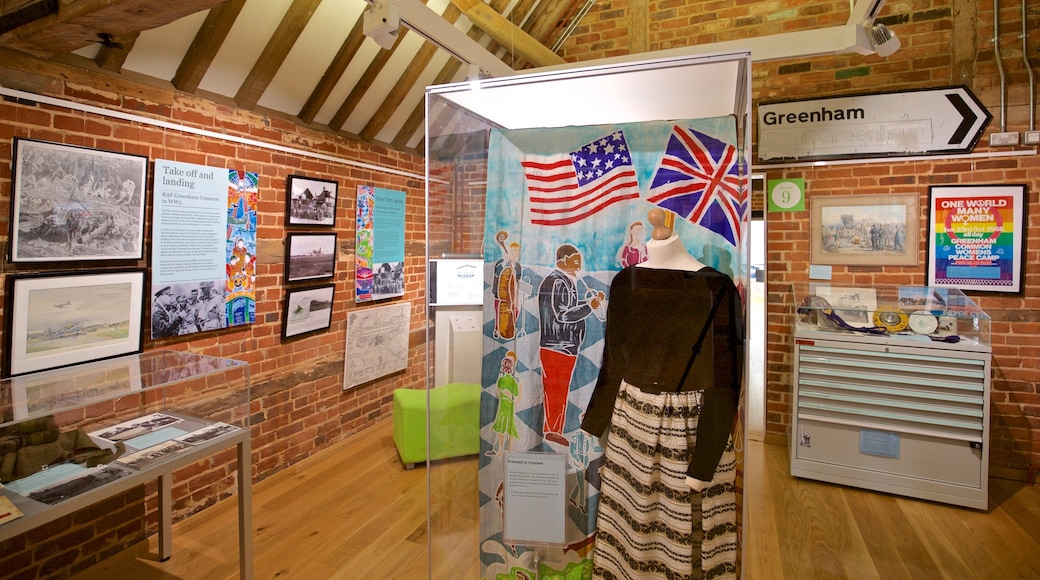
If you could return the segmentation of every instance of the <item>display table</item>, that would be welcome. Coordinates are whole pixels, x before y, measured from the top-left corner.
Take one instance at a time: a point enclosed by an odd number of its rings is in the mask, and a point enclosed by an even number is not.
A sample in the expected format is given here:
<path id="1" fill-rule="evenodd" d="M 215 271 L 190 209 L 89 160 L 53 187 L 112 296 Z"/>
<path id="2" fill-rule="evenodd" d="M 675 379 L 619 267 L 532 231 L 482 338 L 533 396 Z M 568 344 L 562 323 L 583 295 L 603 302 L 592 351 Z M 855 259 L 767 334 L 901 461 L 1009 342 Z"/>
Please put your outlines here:
<path id="1" fill-rule="evenodd" d="M 988 509 L 988 446 L 991 357 L 988 316 L 955 289 L 942 289 L 942 303 L 923 303 L 893 294 L 858 289 L 845 293 L 870 306 L 871 312 L 858 313 L 847 305 L 842 308 L 832 291 L 825 303 L 800 300 L 799 322 L 795 327 L 793 421 L 791 440 L 791 474 L 797 476 L 980 509 Z M 875 314 L 911 310 L 920 320 L 917 331 L 900 328 L 907 321 Z M 895 331 L 883 331 L 887 320 Z M 840 325 L 858 325 L 854 331 Z"/>
<path id="2" fill-rule="evenodd" d="M 0 433 L 43 422 L 56 425 L 62 433 L 81 430 L 97 443 L 125 448 L 125 452 L 104 464 L 91 467 L 65 462 L 6 483 L 0 491 L 23 515 L 0 525 L 1 542 L 155 479 L 158 486 L 159 556 L 162 561 L 172 557 L 172 476 L 177 469 L 213 456 L 230 447 L 236 447 L 240 577 L 252 578 L 252 532 L 248 365 L 239 361 L 173 351 L 155 351 L 0 381 L 0 388 L 12 394 L 4 404 Z"/>

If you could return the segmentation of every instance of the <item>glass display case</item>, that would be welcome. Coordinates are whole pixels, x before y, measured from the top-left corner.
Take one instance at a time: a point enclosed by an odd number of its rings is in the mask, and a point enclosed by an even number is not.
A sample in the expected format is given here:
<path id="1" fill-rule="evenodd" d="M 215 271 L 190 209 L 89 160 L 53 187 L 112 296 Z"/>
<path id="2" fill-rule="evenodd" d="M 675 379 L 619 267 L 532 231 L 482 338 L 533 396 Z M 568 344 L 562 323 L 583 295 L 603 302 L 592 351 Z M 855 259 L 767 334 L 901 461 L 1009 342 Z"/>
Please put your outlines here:
<path id="1" fill-rule="evenodd" d="M 478 296 L 472 307 L 436 305 L 427 330 L 429 373 L 428 439 L 431 445 L 458 422 L 453 407 L 437 404 L 440 389 L 462 380 L 480 413 L 467 418 L 471 437 L 480 437 L 477 460 L 440 460 L 428 462 L 430 578 L 577 577 L 591 573 L 603 451 L 597 437 L 585 433 L 579 425 L 595 386 L 601 354 L 610 282 L 620 269 L 646 258 L 645 243 L 656 227 L 650 211 L 661 207 L 679 215 L 669 227 L 693 257 L 747 286 L 747 188 L 750 165 L 750 56 L 748 52 L 641 60 L 620 58 L 427 88 L 427 260 L 440 260 L 436 281 L 439 285 L 447 259 L 476 259 L 465 275 L 475 277 Z M 737 185 L 726 194 L 721 186 L 702 198 L 704 209 L 693 212 L 683 191 L 669 191 L 671 161 L 694 154 L 720 179 Z M 549 321 L 554 287 L 570 301 L 565 325 Z M 736 544 L 736 524 L 715 537 Z M 719 550 L 718 562 L 739 558 L 736 550 Z M 735 472 L 742 472 L 742 457 L 734 460 Z M 685 182 L 698 178 L 692 174 L 673 178 Z M 744 516 L 739 506 L 725 513 Z"/>
<path id="2" fill-rule="evenodd" d="M 969 298 L 957 289 L 921 287 L 864 287 L 795 284 L 792 295 L 795 312 L 793 413 L 790 456 L 792 475 L 981 509 L 988 508 L 988 444 L 991 370 L 990 317 Z"/>
<path id="3" fill-rule="evenodd" d="M 159 554 L 165 561 L 171 554 L 170 526 L 174 499 L 171 486 L 175 470 L 203 459 L 216 463 L 215 453 L 236 446 L 240 537 L 240 568 L 243 578 L 251 577 L 250 377 L 247 363 L 180 351 L 158 350 L 0 380 L 0 500 L 6 508 L 0 510 L 0 542 L 151 480 L 158 480 Z M 220 483 L 211 478 L 179 487 L 197 497 L 220 494 Z"/>
<path id="4" fill-rule="evenodd" d="M 939 343 L 949 345 L 964 343 L 967 348 L 990 344 L 991 319 L 969 296 L 954 288 L 903 286 L 860 287 L 848 285 L 800 283 L 792 286 L 797 316 L 797 332 L 804 334 L 814 332 L 830 335 L 869 337 L 871 341 L 884 340 L 899 342 Z"/>

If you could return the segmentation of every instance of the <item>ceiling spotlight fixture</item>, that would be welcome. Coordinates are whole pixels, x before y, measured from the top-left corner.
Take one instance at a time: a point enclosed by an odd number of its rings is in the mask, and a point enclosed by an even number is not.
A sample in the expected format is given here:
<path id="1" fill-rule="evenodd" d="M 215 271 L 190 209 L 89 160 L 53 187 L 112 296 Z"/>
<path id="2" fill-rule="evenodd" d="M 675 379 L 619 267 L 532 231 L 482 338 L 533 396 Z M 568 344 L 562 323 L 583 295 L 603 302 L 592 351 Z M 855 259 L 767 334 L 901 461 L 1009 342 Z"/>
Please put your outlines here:
<path id="1" fill-rule="evenodd" d="M 901 42 L 895 34 L 882 23 L 875 23 L 871 29 L 870 38 L 871 43 L 877 55 L 883 57 L 887 57 L 896 52 L 901 47 Z"/>
<path id="2" fill-rule="evenodd" d="M 390 50 L 398 40 L 398 30 L 401 24 L 398 4 L 389 0 L 367 0 L 369 5 L 363 12 L 363 31 L 365 35 L 371 38 L 383 49 Z"/>

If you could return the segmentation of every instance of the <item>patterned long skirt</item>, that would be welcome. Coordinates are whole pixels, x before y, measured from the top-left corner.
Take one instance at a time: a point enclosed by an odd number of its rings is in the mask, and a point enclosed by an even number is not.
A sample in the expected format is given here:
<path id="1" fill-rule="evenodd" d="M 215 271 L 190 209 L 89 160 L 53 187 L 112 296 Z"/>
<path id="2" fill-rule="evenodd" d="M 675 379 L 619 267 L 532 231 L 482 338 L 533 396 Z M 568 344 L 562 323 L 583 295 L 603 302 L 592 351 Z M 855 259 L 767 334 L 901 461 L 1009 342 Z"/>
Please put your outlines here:
<path id="1" fill-rule="evenodd" d="M 711 484 L 701 492 L 692 491 L 686 482 L 689 449 L 695 444 L 702 392 L 646 393 L 622 381 L 613 414 L 601 476 L 601 485 L 594 556 L 594 578 L 607 580 L 622 579 L 634 580 L 663 579 L 673 580 L 735 578 L 737 552 L 735 478 L 735 457 L 730 439 Z"/>

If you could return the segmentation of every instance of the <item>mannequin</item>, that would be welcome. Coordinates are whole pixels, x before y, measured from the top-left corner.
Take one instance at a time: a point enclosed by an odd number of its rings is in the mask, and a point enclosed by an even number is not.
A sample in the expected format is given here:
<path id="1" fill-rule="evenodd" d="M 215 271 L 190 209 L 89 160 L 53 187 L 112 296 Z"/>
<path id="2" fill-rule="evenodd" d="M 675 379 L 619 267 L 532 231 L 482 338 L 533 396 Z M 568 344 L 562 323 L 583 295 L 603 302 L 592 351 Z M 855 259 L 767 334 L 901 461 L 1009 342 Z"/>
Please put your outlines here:
<path id="1" fill-rule="evenodd" d="M 688 253 L 678 235 L 674 234 L 668 222 L 671 214 L 661 209 L 654 208 L 648 214 L 648 221 L 655 226 L 651 238 L 647 243 L 647 260 L 639 264 L 638 267 L 691 271 L 698 271 L 705 266 Z"/>
<path id="2" fill-rule="evenodd" d="M 647 244 L 647 261 L 618 272 L 611 285 L 603 363 L 581 429 L 599 437 L 609 432 L 601 481 L 593 578 L 628 577 L 644 569 L 667 569 L 669 578 L 729 577 L 735 572 L 735 522 L 723 520 L 735 511 L 735 499 L 724 505 L 721 490 L 731 483 L 735 467 L 730 440 L 735 417 L 743 364 L 743 325 L 740 298 L 731 278 L 692 258 L 668 222 L 668 212 L 654 208 L 647 217 L 654 229 Z M 703 524 L 703 535 L 686 536 L 691 521 Z"/>

